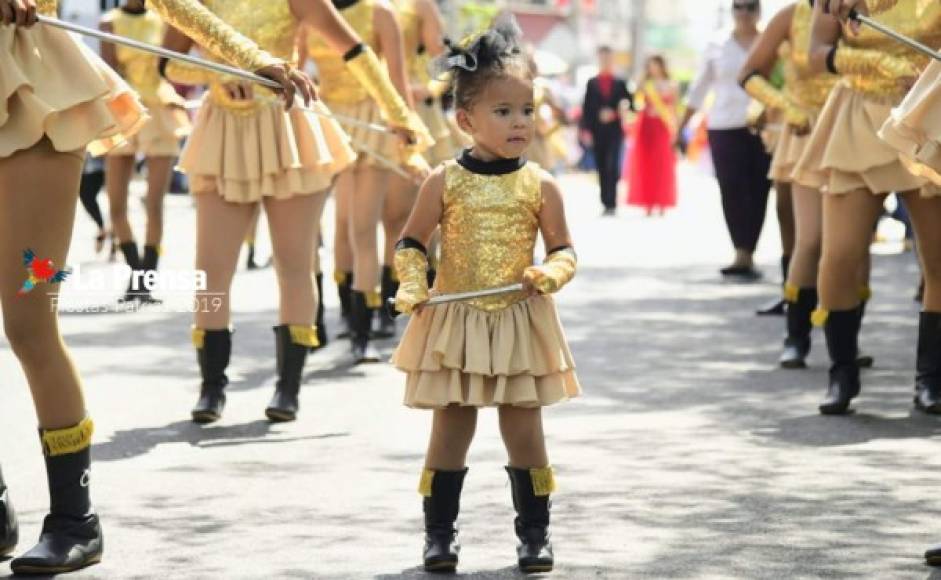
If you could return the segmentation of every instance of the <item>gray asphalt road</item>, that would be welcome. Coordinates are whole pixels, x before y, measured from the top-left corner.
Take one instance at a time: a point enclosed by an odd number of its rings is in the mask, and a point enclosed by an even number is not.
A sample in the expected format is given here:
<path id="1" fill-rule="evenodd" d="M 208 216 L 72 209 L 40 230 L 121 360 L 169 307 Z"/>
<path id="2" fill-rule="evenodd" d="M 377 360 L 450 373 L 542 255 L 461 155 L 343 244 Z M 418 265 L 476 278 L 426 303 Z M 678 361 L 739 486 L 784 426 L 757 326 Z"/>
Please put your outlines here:
<path id="1" fill-rule="evenodd" d="M 921 561 L 922 549 L 941 538 L 939 421 L 911 412 L 911 396 L 917 308 L 910 298 L 917 274 L 911 254 L 875 256 L 875 295 L 862 343 L 876 358 L 853 417 L 824 419 L 815 412 L 826 379 L 823 339 L 818 333 L 809 371 L 784 371 L 774 368 L 784 322 L 754 317 L 753 308 L 777 292 L 775 224 L 770 220 L 760 254 L 769 276 L 764 283 L 742 286 L 721 283 L 715 271 L 730 254 L 713 182 L 684 168 L 681 209 L 661 220 L 626 211 L 614 219 L 597 218 L 596 193 L 585 177 L 565 178 L 567 200 L 583 268 L 559 301 L 585 391 L 583 399 L 546 411 L 551 458 L 558 471 L 560 491 L 554 498 L 557 579 L 748 578 L 937 578 Z M 93 494 L 106 526 L 107 552 L 104 564 L 72 576 L 77 579 L 212 578 L 295 578 L 368 579 L 419 578 L 421 498 L 415 493 L 431 416 L 401 407 L 402 378 L 386 365 L 350 368 L 343 343 L 335 342 L 309 360 L 298 422 L 271 426 L 262 415 L 274 382 L 272 332 L 278 299 L 271 270 L 239 274 L 235 286 L 236 332 L 230 401 L 223 422 L 205 429 L 189 423 L 188 412 L 197 392 L 197 370 L 188 337 L 189 314 L 168 312 L 64 314 L 61 323 L 85 381 L 97 427 Z M 494 413 L 484 413 L 472 452 L 462 508 L 462 578 L 516 578 L 511 505 Z M 24 547 L 35 537 L 47 504 L 42 465 L 27 388 L 7 344 L 0 340 L 0 457 L 22 519 Z M 186 197 L 168 200 L 165 266 L 183 268 L 192 265 L 193 216 Z M 69 262 L 107 273 L 112 266 L 93 261 L 90 249 L 93 233 L 82 218 Z M 113 296 L 84 297 L 79 302 L 109 304 Z M 331 321 L 335 318 L 335 294 L 328 292 Z"/>

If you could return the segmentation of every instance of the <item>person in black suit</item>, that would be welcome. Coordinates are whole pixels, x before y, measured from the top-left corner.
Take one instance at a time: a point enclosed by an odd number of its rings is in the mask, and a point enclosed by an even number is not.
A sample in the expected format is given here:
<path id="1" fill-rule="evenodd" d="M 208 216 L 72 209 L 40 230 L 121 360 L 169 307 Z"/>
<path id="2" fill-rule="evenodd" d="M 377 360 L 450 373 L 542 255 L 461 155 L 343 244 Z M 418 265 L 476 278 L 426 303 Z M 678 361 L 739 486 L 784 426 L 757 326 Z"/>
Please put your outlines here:
<path id="1" fill-rule="evenodd" d="M 613 54 L 609 47 L 603 46 L 598 49 L 599 67 L 599 74 L 588 81 L 580 125 L 583 142 L 593 148 L 600 183 L 601 197 L 605 215 L 615 215 L 617 186 L 620 176 L 620 153 L 624 139 L 621 121 L 621 109 L 626 106 L 634 110 L 633 96 L 628 90 L 626 82 L 613 74 Z"/>

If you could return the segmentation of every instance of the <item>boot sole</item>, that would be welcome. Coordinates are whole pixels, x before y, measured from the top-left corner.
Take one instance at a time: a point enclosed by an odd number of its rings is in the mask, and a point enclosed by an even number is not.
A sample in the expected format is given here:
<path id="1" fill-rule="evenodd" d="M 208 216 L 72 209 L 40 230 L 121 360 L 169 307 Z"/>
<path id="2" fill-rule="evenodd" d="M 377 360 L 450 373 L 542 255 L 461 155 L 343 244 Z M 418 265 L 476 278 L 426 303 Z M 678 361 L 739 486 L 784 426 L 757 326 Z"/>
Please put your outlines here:
<path id="1" fill-rule="evenodd" d="M 426 572 L 441 573 L 452 573 L 456 572 L 457 565 L 457 561 L 445 561 L 441 562 L 429 563 L 426 562 L 423 567 Z"/>
<path id="2" fill-rule="evenodd" d="M 535 573 L 540 573 L 551 572 L 553 569 L 553 565 L 530 565 L 526 566 L 520 566 L 520 570 L 524 573 L 528 574 Z"/>
<path id="3" fill-rule="evenodd" d="M 268 419 L 274 422 L 290 422 L 296 420 L 296 414 L 293 414 L 272 409 L 266 409 L 265 414 Z"/>
<path id="4" fill-rule="evenodd" d="M 785 360 L 779 362 L 779 366 L 784 369 L 794 370 L 807 368 L 807 364 L 805 360 L 800 359 L 798 360 Z"/>
<path id="5" fill-rule="evenodd" d="M 932 557 L 926 557 L 926 564 L 929 566 L 941 566 L 941 556 L 936 556 Z"/>
<path id="6" fill-rule="evenodd" d="M 221 419 L 221 414 L 204 412 L 195 412 L 191 414 L 193 422 L 200 424 L 207 424 L 215 422 Z"/>
<path id="7" fill-rule="evenodd" d="M 932 415 L 941 415 L 941 407 L 935 406 L 929 407 L 919 404 L 916 400 L 915 404 L 915 408 L 920 411 L 927 414 Z M 937 559 L 941 562 L 941 556 Z"/>
<path id="8" fill-rule="evenodd" d="M 102 558 L 101 555 L 96 555 L 73 567 L 67 566 L 51 567 L 47 567 L 27 565 L 19 566 L 11 565 L 11 571 L 17 575 L 48 575 L 69 573 L 83 569 L 100 563 Z"/>
<path id="9" fill-rule="evenodd" d="M 832 416 L 843 415 L 850 415 L 855 413 L 855 410 L 849 407 L 839 407 L 841 408 L 832 407 L 818 406 L 819 414 Z"/>

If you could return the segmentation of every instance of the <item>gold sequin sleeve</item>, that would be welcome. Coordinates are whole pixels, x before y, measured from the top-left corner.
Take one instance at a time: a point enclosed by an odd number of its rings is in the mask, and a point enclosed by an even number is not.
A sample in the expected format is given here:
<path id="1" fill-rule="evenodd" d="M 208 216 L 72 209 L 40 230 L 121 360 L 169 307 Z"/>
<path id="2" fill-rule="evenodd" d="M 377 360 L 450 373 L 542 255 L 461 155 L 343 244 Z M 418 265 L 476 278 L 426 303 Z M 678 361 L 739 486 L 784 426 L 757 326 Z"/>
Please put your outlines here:
<path id="1" fill-rule="evenodd" d="M 833 61 L 836 69 L 839 73 L 846 75 L 854 75 L 864 77 L 879 77 L 892 80 L 903 77 L 917 77 L 920 73 L 919 67 L 907 60 L 875 50 L 854 48 L 841 43 L 838 47 Z"/>
<path id="2" fill-rule="evenodd" d="M 179 61 L 171 60 L 165 65 L 163 73 L 164 78 L 175 84 L 184 85 L 205 85 L 214 82 L 221 82 L 223 75 L 202 67 L 200 67 Z"/>
<path id="3" fill-rule="evenodd" d="M 810 123 L 809 115 L 790 101 L 784 93 L 776 88 L 766 79 L 755 71 L 742 86 L 747 93 L 761 103 L 770 108 L 779 110 L 783 112 L 788 125 L 801 129 L 809 127 Z"/>
<path id="4" fill-rule="evenodd" d="M 254 42 L 240 33 L 210 11 L 197 0 L 149 0 L 149 5 L 156 10 L 164 21 L 183 32 L 212 54 L 234 66 L 250 71 L 254 71 L 282 62 L 261 49 Z"/>

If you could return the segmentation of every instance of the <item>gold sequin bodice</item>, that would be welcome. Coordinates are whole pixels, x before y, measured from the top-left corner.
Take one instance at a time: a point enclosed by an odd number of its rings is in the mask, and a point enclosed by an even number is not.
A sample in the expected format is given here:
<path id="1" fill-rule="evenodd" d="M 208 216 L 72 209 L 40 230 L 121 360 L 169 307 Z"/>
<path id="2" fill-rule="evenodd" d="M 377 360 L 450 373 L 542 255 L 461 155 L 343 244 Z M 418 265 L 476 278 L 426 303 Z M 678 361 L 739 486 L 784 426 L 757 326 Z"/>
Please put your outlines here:
<path id="1" fill-rule="evenodd" d="M 536 164 L 528 163 L 517 171 L 501 175 L 484 175 L 472 172 L 453 161 L 448 161 L 445 168 L 445 186 L 441 224 L 441 256 L 435 288 L 441 294 L 486 289 L 520 282 L 525 269 L 533 264 L 534 252 L 538 231 L 538 215 L 542 204 L 540 170 Z M 516 293 L 473 300 L 468 302 L 471 306 L 488 311 L 500 310 L 524 299 L 524 294 Z"/>
<path id="2" fill-rule="evenodd" d="M 828 73 L 814 74 L 810 71 L 809 60 L 809 52 L 811 39 L 813 10 L 807 1 L 800 1 L 796 3 L 791 25 L 789 41 L 782 44 L 779 53 L 784 63 L 785 85 L 784 90 L 786 95 L 791 101 L 804 108 L 815 113 L 822 109 L 831 90 L 838 80 L 838 76 Z"/>
<path id="3" fill-rule="evenodd" d="M 153 105 L 182 104 L 182 100 L 169 83 L 160 76 L 158 70 L 158 57 L 131 48 L 118 45 L 115 49 L 122 76 L 139 94 L 144 104 Z M 129 13 L 116 7 L 105 15 L 104 20 L 112 25 L 115 34 L 157 46 L 161 46 L 166 27 L 158 15 L 149 10 L 139 14 Z"/>
<path id="4" fill-rule="evenodd" d="M 369 95 L 359 82 L 347 71 L 343 57 L 318 34 L 312 30 L 308 37 L 308 55 L 317 65 L 321 97 L 329 107 L 331 103 L 354 104 L 369 99 Z M 374 50 L 378 51 L 378 45 L 374 31 L 373 0 L 359 0 L 353 4 L 342 8 L 340 14 L 360 37 L 364 43 Z"/>
<path id="5" fill-rule="evenodd" d="M 397 18 L 402 31 L 403 44 L 407 70 L 411 81 L 418 83 L 427 83 L 430 79 L 427 69 L 428 62 L 421 49 L 422 45 L 422 39 L 421 20 L 415 4 L 415 0 L 397 0 L 395 4 Z"/>
<path id="6" fill-rule="evenodd" d="M 266 0 L 259 2 L 248 0 L 202 0 L 206 7 L 228 24 L 255 42 L 273 56 L 288 62 L 296 62 L 296 39 L 298 22 L 291 11 L 288 0 Z M 210 85 L 209 98 L 217 105 L 235 112 L 254 113 L 260 106 L 276 102 L 279 98 L 272 92 L 260 86 L 253 86 L 254 100 L 234 100 L 230 98 L 220 82 L 215 82 Z"/>
<path id="7" fill-rule="evenodd" d="M 57 0 L 37 0 L 36 4 L 38 12 L 41 14 L 49 16 L 56 16 L 57 12 Z"/>
<path id="8" fill-rule="evenodd" d="M 922 0 L 898 0 L 897 4 L 887 11 L 874 15 L 873 18 L 898 32 L 934 48 L 941 46 L 941 3 L 936 0 L 927 4 Z M 845 30 L 841 43 L 854 48 L 877 50 L 908 61 L 914 64 L 921 70 L 927 67 L 930 58 L 909 48 L 905 45 L 869 27 L 863 26 L 857 36 Z M 845 77 L 853 89 L 869 97 L 895 105 L 901 102 L 907 91 L 894 80 L 874 75 L 849 75 Z"/>

